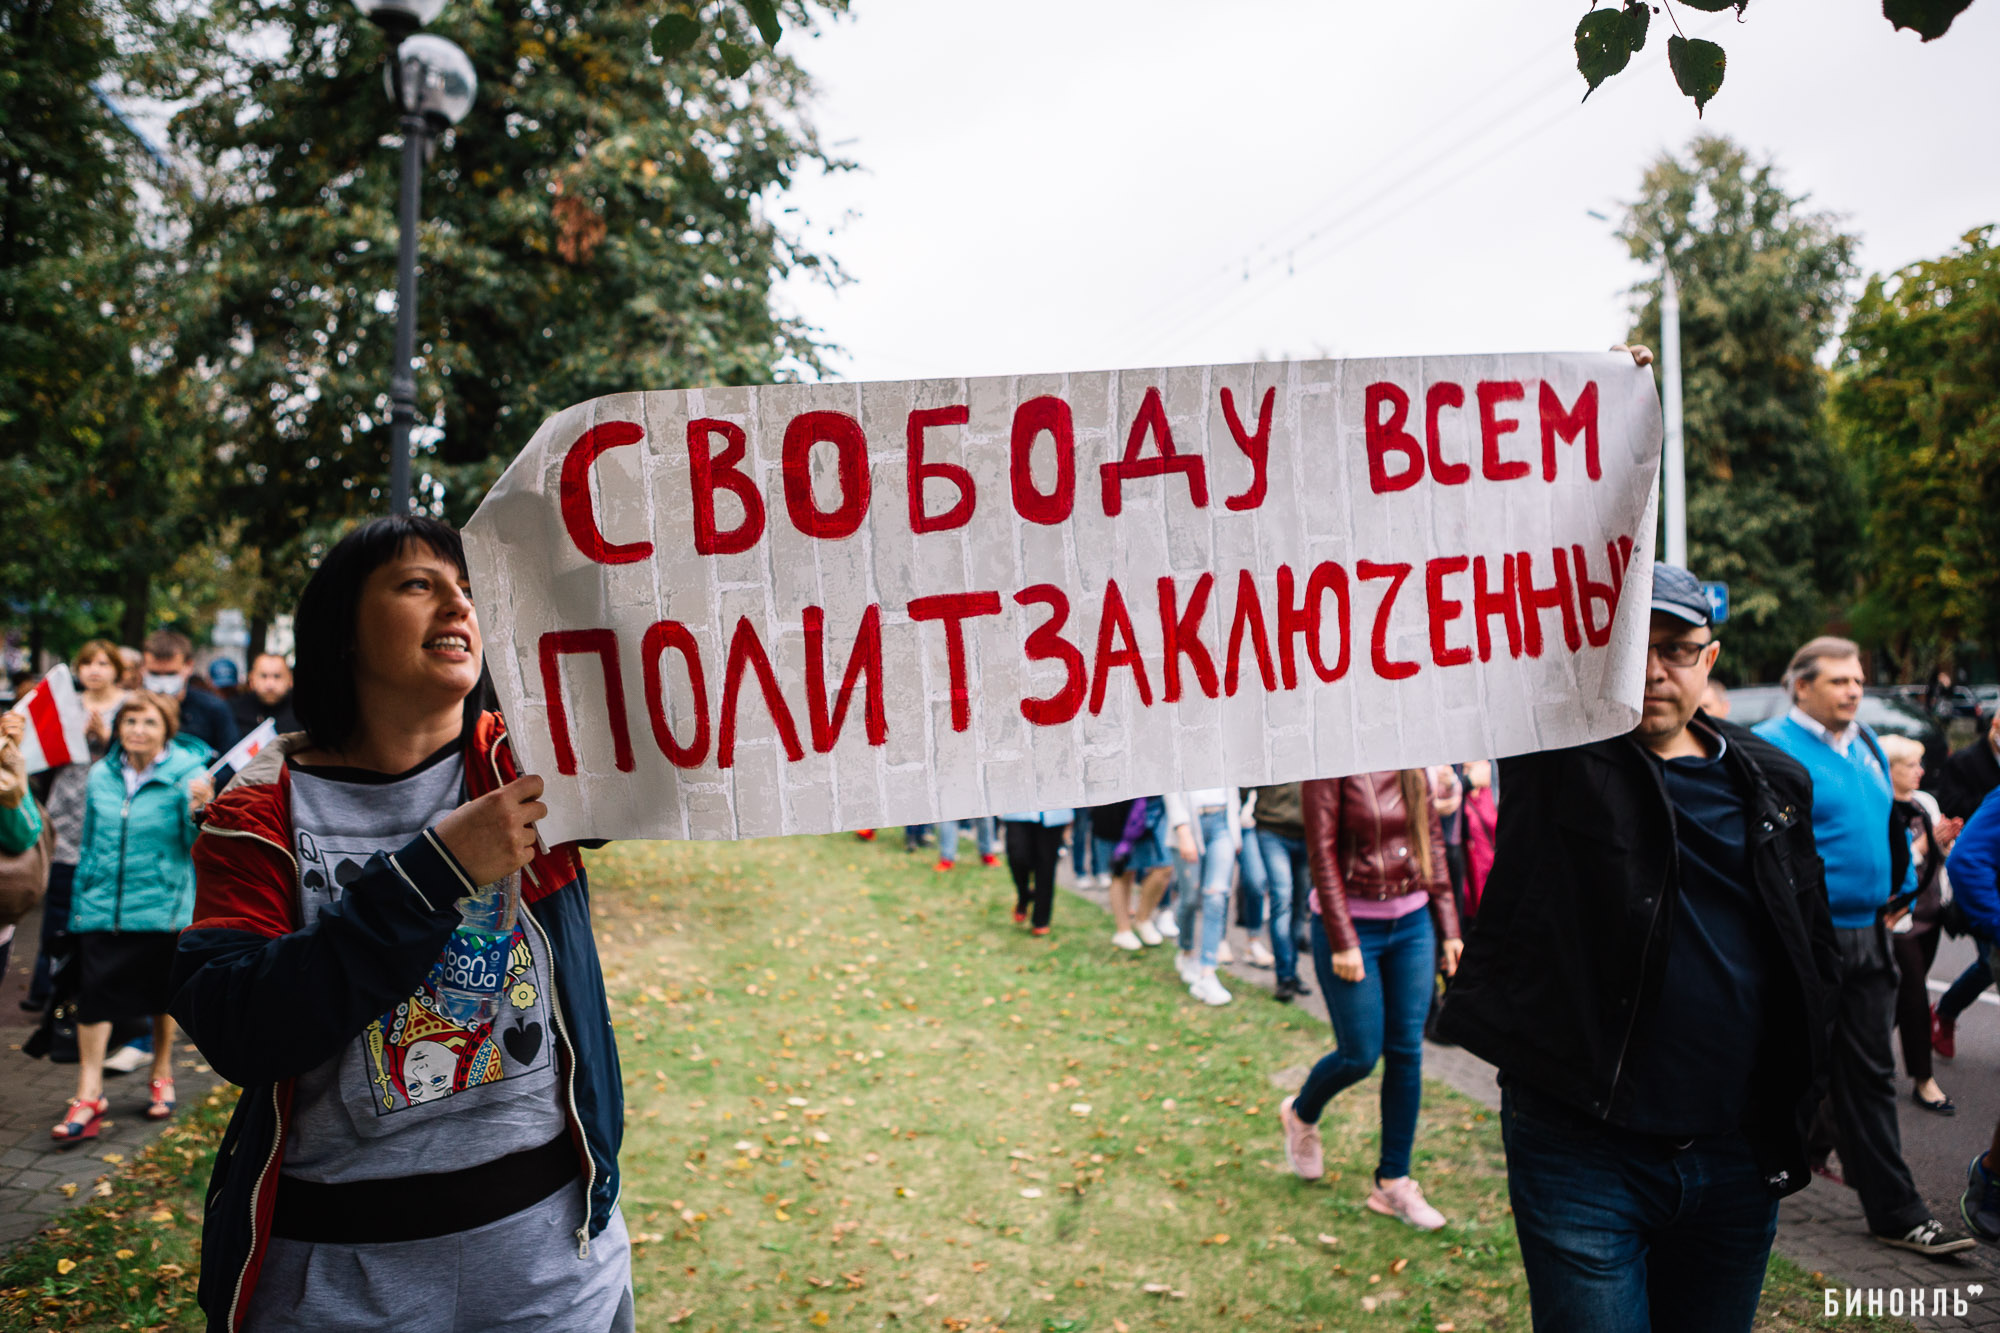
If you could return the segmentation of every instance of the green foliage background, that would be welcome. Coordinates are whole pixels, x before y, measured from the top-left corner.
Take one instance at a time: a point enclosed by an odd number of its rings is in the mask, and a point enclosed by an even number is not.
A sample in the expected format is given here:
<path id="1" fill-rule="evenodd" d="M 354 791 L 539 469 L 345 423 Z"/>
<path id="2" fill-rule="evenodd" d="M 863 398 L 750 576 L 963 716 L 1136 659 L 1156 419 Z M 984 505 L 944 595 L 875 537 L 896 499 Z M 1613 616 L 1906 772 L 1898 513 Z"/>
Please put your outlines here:
<path id="1" fill-rule="evenodd" d="M 1823 413 L 1829 377 L 1815 359 L 1832 341 L 1853 269 L 1854 238 L 1780 185 L 1773 167 L 1724 137 L 1702 135 L 1681 155 L 1665 154 L 1649 169 L 1620 229 L 1635 257 L 1657 263 L 1664 242 L 1680 288 L 1690 567 L 1699 578 L 1730 583 L 1732 607 L 1719 671 L 1733 681 L 1775 679 L 1796 647 L 1845 613 L 1859 530 L 1859 499 L 1832 441 Z M 1660 346 L 1659 278 L 1640 284 L 1632 341 Z"/>
<path id="2" fill-rule="evenodd" d="M 1854 617 L 1859 631 L 1891 652 L 1903 674 L 1915 676 L 1936 665 L 1956 665 L 1962 644 L 1989 652 L 2000 642 L 2000 261 L 1990 225 L 1968 233 L 1951 253 L 1869 281 L 1849 321 L 1832 409 L 1840 439 L 1868 498 L 1864 591 Z"/>

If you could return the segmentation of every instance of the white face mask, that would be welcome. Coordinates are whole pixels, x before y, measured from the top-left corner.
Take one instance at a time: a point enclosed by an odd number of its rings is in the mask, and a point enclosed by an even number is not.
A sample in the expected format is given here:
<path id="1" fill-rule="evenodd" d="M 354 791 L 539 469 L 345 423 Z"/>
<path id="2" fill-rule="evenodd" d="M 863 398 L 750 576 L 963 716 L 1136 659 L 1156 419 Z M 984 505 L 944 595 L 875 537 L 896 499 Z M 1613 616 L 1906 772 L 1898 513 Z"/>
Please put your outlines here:
<path id="1" fill-rule="evenodd" d="M 185 678 L 178 674 L 166 673 L 144 672 L 142 678 L 143 687 L 149 691 L 169 696 L 177 696 L 184 690 Z"/>

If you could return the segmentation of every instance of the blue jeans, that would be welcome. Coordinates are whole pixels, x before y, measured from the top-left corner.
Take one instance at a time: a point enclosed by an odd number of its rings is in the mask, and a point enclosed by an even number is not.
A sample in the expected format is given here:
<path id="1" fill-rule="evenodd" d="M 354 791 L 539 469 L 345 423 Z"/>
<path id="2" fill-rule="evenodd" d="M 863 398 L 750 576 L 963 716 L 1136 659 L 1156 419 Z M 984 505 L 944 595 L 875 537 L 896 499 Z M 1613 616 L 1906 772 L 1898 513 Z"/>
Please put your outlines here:
<path id="1" fill-rule="evenodd" d="M 1598 1121 L 1513 1080 L 1503 1079 L 1501 1125 L 1507 1160 L 1510 1197 L 1537 1333 L 1587 1329 L 1595 1333 L 1747 1333 L 1752 1328 L 1777 1219 L 1777 1202 L 1769 1195 L 1747 1143 L 1740 1135 L 1697 1138 L 1680 1147 L 1658 1136 L 1629 1133 Z"/>
<path id="2" fill-rule="evenodd" d="M 1242 849 L 1240 860 L 1241 874 L 1240 879 L 1243 896 L 1241 922 L 1247 930 L 1254 932 L 1263 928 L 1267 880 L 1263 856 L 1256 829 L 1245 829 L 1241 831 Z"/>
<path id="3" fill-rule="evenodd" d="M 1366 974 L 1361 982 L 1341 981 L 1332 971 L 1332 949 L 1320 917 L 1311 919 L 1311 937 L 1315 969 L 1336 1035 L 1337 1049 L 1316 1063 L 1294 1103 L 1295 1114 L 1309 1123 L 1317 1122 L 1325 1105 L 1338 1093 L 1370 1074 L 1380 1060 L 1384 1065 L 1380 1094 L 1381 1144 L 1377 1180 L 1408 1176 L 1421 1097 L 1423 1029 L 1433 988 L 1435 940 L 1428 910 L 1417 910 L 1394 920 L 1355 920 Z"/>
<path id="4" fill-rule="evenodd" d="M 1218 949 L 1227 931 L 1227 908 L 1237 853 L 1229 834 L 1230 810 L 1199 813 L 1203 850 L 1200 860 L 1194 865 L 1181 861 L 1176 852 L 1178 894 L 1175 910 L 1181 952 L 1193 950 L 1193 929 L 1198 914 L 1201 924 L 1201 944 L 1198 962 L 1201 967 L 1215 967 Z M 1196 865 L 1199 873 L 1199 892 L 1193 882 Z"/>
<path id="5" fill-rule="evenodd" d="M 955 862 L 961 824 L 968 823 L 973 825 L 979 854 L 983 858 L 994 854 L 995 842 L 993 821 L 989 816 L 969 821 L 957 821 L 942 823 L 938 826 L 938 836 L 940 860 Z"/>
<path id="6" fill-rule="evenodd" d="M 1108 871 L 1108 866 L 1094 856 L 1096 846 L 1091 825 L 1091 810 L 1086 807 L 1077 810 L 1072 827 L 1071 844 L 1071 858 L 1073 874 L 1080 880 L 1088 874 Z"/>
<path id="7" fill-rule="evenodd" d="M 1255 837 L 1262 855 L 1269 898 L 1269 924 L 1275 976 L 1279 981 L 1296 979 L 1297 971 L 1294 913 L 1305 914 L 1304 894 L 1311 891 L 1310 874 L 1303 840 L 1260 829 Z"/>
<path id="8" fill-rule="evenodd" d="M 1976 958 L 1939 998 L 1936 1008 L 1940 1017 L 1954 1019 L 1977 1000 L 1978 996 L 1993 982 L 1991 967 L 1992 943 L 1983 937 L 1975 935 Z"/>

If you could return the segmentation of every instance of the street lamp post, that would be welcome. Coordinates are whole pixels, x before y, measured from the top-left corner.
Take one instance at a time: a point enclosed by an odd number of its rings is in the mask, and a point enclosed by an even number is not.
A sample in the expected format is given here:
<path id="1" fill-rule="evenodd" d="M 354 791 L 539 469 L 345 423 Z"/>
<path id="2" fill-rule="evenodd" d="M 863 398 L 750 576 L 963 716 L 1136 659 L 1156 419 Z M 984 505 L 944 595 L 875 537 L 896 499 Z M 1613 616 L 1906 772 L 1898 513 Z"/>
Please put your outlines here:
<path id="1" fill-rule="evenodd" d="M 1660 245 L 1662 282 L 1661 303 L 1661 360 L 1664 439 L 1662 462 L 1662 513 L 1666 562 L 1687 568 L 1687 534 L 1685 488 L 1685 456 L 1683 422 L 1680 343 L 1680 304 L 1677 282 L 1672 267 L 1670 250 L 1664 241 L 1641 228 L 1633 228 L 1639 235 Z M 1587 215 L 1602 222 L 1612 220 L 1605 214 L 1591 208 Z"/>
<path id="2" fill-rule="evenodd" d="M 389 505 L 391 514 L 407 514 L 411 507 L 411 432 L 417 415 L 414 373 L 417 247 L 422 169 L 434 134 L 460 121 L 470 109 L 478 85 L 470 60 L 458 46 L 444 38 L 418 31 L 440 13 L 446 0 L 355 0 L 358 10 L 384 30 L 392 43 L 384 83 L 401 116 L 402 142 L 399 202 L 399 245 L 395 357 L 391 380 L 391 439 Z"/>

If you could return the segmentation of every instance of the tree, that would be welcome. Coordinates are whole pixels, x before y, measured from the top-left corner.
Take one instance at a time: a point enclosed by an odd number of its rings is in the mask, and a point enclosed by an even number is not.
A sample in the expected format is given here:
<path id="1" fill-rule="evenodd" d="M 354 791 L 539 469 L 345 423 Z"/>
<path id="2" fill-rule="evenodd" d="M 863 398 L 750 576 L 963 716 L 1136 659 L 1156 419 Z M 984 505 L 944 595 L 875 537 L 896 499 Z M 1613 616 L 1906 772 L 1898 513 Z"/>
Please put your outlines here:
<path id="1" fill-rule="evenodd" d="M 1853 241 L 1829 214 L 1806 211 L 1806 197 L 1786 193 L 1769 162 L 1758 163 L 1729 139 L 1703 135 L 1692 141 L 1685 158 L 1664 154 L 1647 172 L 1619 233 L 1637 257 L 1657 263 L 1663 242 L 1680 287 L 1690 563 L 1699 578 L 1729 582 L 1732 603 L 1724 661 L 1740 679 L 1770 678 L 1799 643 L 1821 631 L 1830 613 L 1844 609 L 1858 524 L 1858 504 L 1822 416 L 1827 377 L 1815 359 L 1830 343 L 1852 269 Z M 1638 284 L 1633 341 L 1660 346 L 1659 279 Z"/>
<path id="2" fill-rule="evenodd" d="M 419 502 L 460 521 L 548 414 L 601 393 L 679 385 L 762 382 L 817 363 L 809 331 L 773 309 L 773 283 L 790 270 L 831 270 L 782 221 L 778 192 L 805 163 L 831 164 L 800 114 L 810 89 L 804 74 L 775 51 L 751 58 L 750 14 L 726 7 L 669 64 L 648 52 L 653 10 L 632 0 L 477 0 L 448 9 L 441 31 L 464 46 L 479 73 L 479 97 L 466 124 L 442 137 L 424 180 L 419 297 Z M 191 338 L 211 369 L 227 473 L 220 503 L 275 577 L 262 613 L 285 608 L 317 552 L 347 520 L 384 509 L 397 228 L 395 117 L 382 94 L 383 40 L 347 8 L 310 0 L 217 0 L 208 31 L 216 79 L 173 126 L 184 152 L 202 162 L 212 186 L 190 236 L 207 284 L 204 319 Z"/>
<path id="3" fill-rule="evenodd" d="M 1667 40 L 1668 64 L 1680 90 L 1695 101 L 1698 115 L 1720 89 L 1726 72 L 1726 53 L 1718 43 L 1685 37 L 1675 11 L 1675 0 L 1662 0 L 1656 5 L 1644 0 L 1613 0 L 1609 8 L 1597 9 L 1598 0 L 1591 0 L 1591 7 L 1575 27 L 1574 44 L 1578 66 L 1588 85 L 1585 98 L 1604 80 L 1624 70 L 1633 55 L 1644 48 L 1654 14 L 1664 13 L 1675 31 Z M 1972 0 L 1882 0 L 1883 15 L 1896 30 L 1914 29 L 1925 43 L 1943 35 Z M 1740 17 L 1750 0 L 1678 0 L 1688 9 L 1710 13 L 1735 9 Z"/>
<path id="4" fill-rule="evenodd" d="M 1858 626 L 1890 647 L 1906 677 L 1954 664 L 1956 645 L 1970 640 L 1990 650 L 2000 642 L 2000 252 L 1993 247 L 1993 226 L 1969 232 L 1952 252 L 1870 280 L 1849 321 L 1831 408 L 1841 442 L 1864 484 L 1868 502 L 1864 592 L 1855 618 Z"/>
<path id="5" fill-rule="evenodd" d="M 186 21 L 143 0 L 0 0 L 0 515 L 0 586 L 10 591 L 13 612 L 29 620 L 37 649 L 47 624 L 118 626 L 129 642 L 146 629 L 152 579 L 199 530 L 197 433 L 190 429 L 182 367 L 171 354 L 175 304 L 171 189 L 141 200 L 141 151 L 94 88 L 132 82 L 169 92 L 187 36 Z"/>

